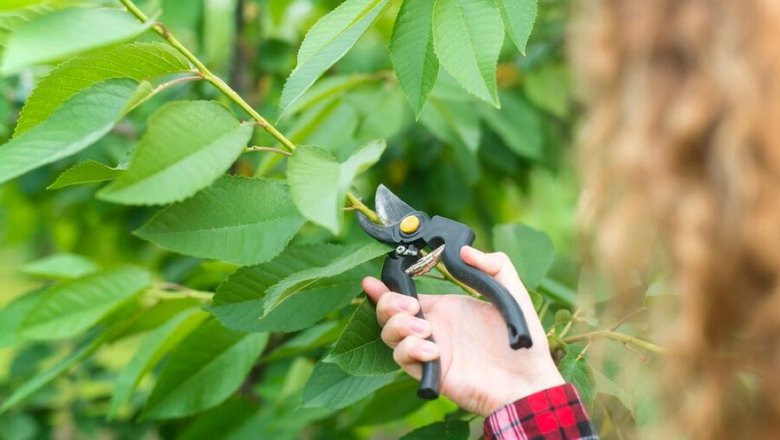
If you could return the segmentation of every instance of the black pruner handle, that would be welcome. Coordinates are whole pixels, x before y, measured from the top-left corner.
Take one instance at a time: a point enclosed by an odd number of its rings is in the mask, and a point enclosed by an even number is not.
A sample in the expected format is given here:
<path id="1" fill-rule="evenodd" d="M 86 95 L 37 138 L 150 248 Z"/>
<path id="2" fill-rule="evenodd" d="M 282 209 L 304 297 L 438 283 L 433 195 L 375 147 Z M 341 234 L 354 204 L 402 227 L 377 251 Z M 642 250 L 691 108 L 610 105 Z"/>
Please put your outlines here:
<path id="1" fill-rule="evenodd" d="M 411 276 L 404 271 L 418 259 L 411 256 L 398 256 L 393 252 L 386 258 L 382 272 L 382 280 L 390 290 L 417 299 L 417 290 Z M 420 398 L 429 400 L 436 399 L 439 395 L 441 375 L 441 365 L 439 360 L 422 363 L 422 375 L 420 384 L 417 393 Z M 419 318 L 424 319 L 422 309 L 415 315 Z M 426 338 L 433 342 L 434 340 L 432 336 Z"/>
<path id="2" fill-rule="evenodd" d="M 510 347 L 515 349 L 532 347 L 532 341 L 525 317 L 518 303 L 506 288 L 489 275 L 465 263 L 460 256 L 460 252 L 463 246 L 471 245 L 475 237 L 473 231 L 465 225 L 444 217 L 436 216 L 432 218 L 430 229 L 431 233 L 424 238 L 431 247 L 437 247 L 445 243 L 442 259 L 445 266 L 454 277 L 487 297 L 499 311 L 507 325 Z"/>

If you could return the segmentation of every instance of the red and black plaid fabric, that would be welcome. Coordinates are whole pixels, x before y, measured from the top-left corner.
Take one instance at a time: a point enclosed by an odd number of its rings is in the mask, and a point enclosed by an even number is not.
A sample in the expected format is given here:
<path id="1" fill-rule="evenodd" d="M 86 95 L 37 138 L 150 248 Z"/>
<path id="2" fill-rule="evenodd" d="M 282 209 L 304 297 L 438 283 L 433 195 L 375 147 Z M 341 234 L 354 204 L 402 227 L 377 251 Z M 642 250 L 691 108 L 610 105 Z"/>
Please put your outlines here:
<path id="1" fill-rule="evenodd" d="M 589 418 L 574 386 L 570 384 L 560 386 L 544 390 L 521 399 L 494 412 L 486 420 L 484 424 L 485 440 L 598 440 L 598 436 L 590 423 Z"/>

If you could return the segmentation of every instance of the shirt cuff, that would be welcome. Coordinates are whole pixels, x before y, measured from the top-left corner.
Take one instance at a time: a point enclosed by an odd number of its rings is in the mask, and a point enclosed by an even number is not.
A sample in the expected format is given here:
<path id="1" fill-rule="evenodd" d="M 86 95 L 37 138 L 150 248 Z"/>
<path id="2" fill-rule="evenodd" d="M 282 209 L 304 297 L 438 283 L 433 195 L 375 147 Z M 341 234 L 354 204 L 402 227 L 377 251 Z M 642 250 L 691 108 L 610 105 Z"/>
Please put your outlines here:
<path id="1" fill-rule="evenodd" d="M 590 423 L 588 415 L 575 387 L 571 384 L 564 384 L 535 393 L 499 409 L 494 412 L 485 420 L 484 431 L 486 440 L 597 440 L 598 436 Z"/>

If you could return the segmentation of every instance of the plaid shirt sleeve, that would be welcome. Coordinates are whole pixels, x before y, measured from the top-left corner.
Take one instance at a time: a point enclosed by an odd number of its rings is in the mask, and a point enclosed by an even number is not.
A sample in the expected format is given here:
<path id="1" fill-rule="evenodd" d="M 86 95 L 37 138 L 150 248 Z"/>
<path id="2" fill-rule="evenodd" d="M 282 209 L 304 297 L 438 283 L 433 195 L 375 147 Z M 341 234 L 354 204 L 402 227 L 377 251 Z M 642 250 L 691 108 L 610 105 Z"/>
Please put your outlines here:
<path id="1" fill-rule="evenodd" d="M 574 386 L 570 384 L 566 384 L 544 390 L 521 399 L 494 412 L 484 421 L 485 440 L 598 440 L 599 438 L 590 422 L 589 418 Z"/>

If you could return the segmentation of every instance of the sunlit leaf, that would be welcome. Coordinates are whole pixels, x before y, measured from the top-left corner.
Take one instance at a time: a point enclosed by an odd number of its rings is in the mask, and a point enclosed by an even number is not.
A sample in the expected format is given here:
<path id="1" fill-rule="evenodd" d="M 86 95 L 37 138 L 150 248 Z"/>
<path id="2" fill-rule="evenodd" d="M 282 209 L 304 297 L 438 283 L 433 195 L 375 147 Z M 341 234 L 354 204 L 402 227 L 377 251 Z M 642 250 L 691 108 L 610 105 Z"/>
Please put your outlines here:
<path id="1" fill-rule="evenodd" d="M 124 11 L 104 8 L 96 9 L 72 8 L 54 12 L 35 18 L 21 26 L 8 38 L 0 67 L 0 71 L 6 75 L 14 73 L 25 67 L 59 60 L 79 53 L 131 39 L 145 31 L 152 23 L 143 24 Z"/>
<path id="2" fill-rule="evenodd" d="M 175 73 L 188 71 L 190 67 L 188 62 L 169 45 L 161 43 L 131 43 L 107 47 L 69 60 L 58 66 L 39 81 L 22 110 L 15 131 L 16 137 L 48 118 L 68 99 L 82 90 L 96 83 L 110 79 L 123 78 L 133 79 L 140 82 Z"/>
<path id="3" fill-rule="evenodd" d="M 114 168 L 93 160 L 89 160 L 75 165 L 62 172 L 52 184 L 47 187 L 47 189 L 58 189 L 70 186 L 102 182 L 116 178 L 122 170 Z"/>
<path id="4" fill-rule="evenodd" d="M 498 107 L 499 103 L 496 79 L 496 67 L 499 55 L 504 39 L 504 27 L 501 15 L 493 0 L 435 0 L 433 16 L 433 35 L 435 51 L 441 64 L 467 91 L 484 101 Z"/>
<path id="5" fill-rule="evenodd" d="M 343 221 L 343 208 L 348 190 L 357 176 L 379 160 L 386 146 L 385 141 L 371 141 L 359 149 L 343 162 L 338 161 L 332 153 L 321 148 L 310 146 L 298 146 L 289 162 L 287 172 L 293 199 L 300 212 L 311 221 L 327 228 L 335 234 L 340 232 Z"/>
<path id="6" fill-rule="evenodd" d="M 45 121 L 0 146 L 0 184 L 38 167 L 58 160 L 79 152 L 103 137 L 125 113 L 128 105 L 136 95 L 138 83 L 129 79 L 113 79 L 93 85 L 72 97 Z"/>
<path id="7" fill-rule="evenodd" d="M 245 148 L 253 130 L 253 124 L 240 123 L 228 109 L 211 101 L 180 101 L 166 104 L 150 117 L 147 131 L 136 148 L 128 169 L 109 185 L 97 193 L 101 199 L 124 204 L 162 204 L 180 201 L 209 185 L 227 170 Z"/>
<path id="8" fill-rule="evenodd" d="M 151 277 L 147 271 L 131 266 L 108 270 L 53 286 L 45 292 L 25 318 L 20 329 L 21 333 L 25 338 L 46 340 L 72 337 L 86 330 L 130 298 L 150 285 Z"/>
<path id="9" fill-rule="evenodd" d="M 432 18 L 434 1 L 405 1 L 402 5 L 393 30 L 390 48 L 390 56 L 400 84 L 414 112 L 418 117 L 432 89 L 438 75 L 438 61 L 434 52 L 432 30 Z"/>
<path id="10" fill-rule="evenodd" d="M 318 21 L 308 32 L 298 52 L 297 65 L 286 82 L 282 93 L 280 107 L 283 114 L 287 111 L 292 104 L 315 82 L 317 78 L 343 56 L 352 47 L 368 28 L 381 14 L 389 3 L 389 0 L 347 0 Z"/>
<path id="11" fill-rule="evenodd" d="M 65 253 L 52 255 L 26 263 L 21 269 L 23 273 L 46 278 L 61 279 L 72 279 L 81 277 L 95 272 L 98 268 L 94 261 L 80 255 Z"/>
<path id="12" fill-rule="evenodd" d="M 526 45 L 532 30 L 537 13 L 537 0 L 495 0 L 499 8 L 506 27 L 507 32 L 517 48 L 521 53 L 525 54 Z"/>
<path id="13" fill-rule="evenodd" d="M 136 232 L 137 236 L 166 248 L 183 254 L 232 262 L 239 264 L 254 264 L 270 260 L 282 251 L 304 222 L 292 202 L 287 185 L 280 181 L 229 176 L 225 176 L 191 198 L 163 209 Z"/>

